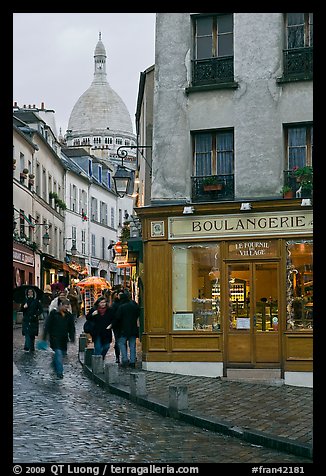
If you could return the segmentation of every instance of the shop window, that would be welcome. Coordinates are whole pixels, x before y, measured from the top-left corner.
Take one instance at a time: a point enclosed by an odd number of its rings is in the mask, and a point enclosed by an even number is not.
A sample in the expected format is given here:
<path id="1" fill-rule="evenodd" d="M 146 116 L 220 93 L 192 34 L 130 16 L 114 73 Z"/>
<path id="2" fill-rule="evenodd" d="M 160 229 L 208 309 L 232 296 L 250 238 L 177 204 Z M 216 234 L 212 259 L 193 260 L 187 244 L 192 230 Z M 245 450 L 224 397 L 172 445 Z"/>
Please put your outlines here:
<path id="1" fill-rule="evenodd" d="M 287 330 L 304 330 L 313 328 L 313 245 L 312 240 L 296 240 L 287 242 L 287 322 Z"/>
<path id="2" fill-rule="evenodd" d="M 220 330 L 221 323 L 219 294 L 220 278 L 220 256 L 219 245 L 208 243 L 202 243 L 199 245 L 192 245 L 182 244 L 173 246 L 172 251 L 172 294 L 173 316 L 172 331 L 216 331 Z"/>

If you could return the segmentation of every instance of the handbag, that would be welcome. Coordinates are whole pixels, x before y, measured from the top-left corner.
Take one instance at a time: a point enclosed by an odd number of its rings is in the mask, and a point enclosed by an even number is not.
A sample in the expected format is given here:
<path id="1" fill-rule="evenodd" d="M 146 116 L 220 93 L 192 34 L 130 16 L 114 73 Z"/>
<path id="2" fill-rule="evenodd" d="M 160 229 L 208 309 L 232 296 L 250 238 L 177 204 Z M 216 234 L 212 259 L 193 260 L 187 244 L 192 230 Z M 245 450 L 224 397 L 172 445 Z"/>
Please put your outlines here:
<path id="1" fill-rule="evenodd" d="M 48 345 L 47 341 L 43 340 L 39 340 L 37 343 L 37 349 L 40 350 L 46 350 L 48 349 Z"/>
<path id="2" fill-rule="evenodd" d="M 92 335 L 95 329 L 95 322 L 90 320 L 86 320 L 83 327 L 84 332 Z"/>

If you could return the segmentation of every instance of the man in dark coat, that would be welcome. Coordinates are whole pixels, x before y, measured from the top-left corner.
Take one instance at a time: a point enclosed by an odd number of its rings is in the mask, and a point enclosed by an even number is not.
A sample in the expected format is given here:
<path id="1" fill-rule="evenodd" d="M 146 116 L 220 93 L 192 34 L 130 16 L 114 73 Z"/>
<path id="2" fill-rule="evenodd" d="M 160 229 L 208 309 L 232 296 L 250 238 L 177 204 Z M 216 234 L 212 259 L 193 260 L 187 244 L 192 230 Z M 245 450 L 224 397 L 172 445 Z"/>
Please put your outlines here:
<path id="1" fill-rule="evenodd" d="M 114 348 L 116 360 L 116 363 L 120 364 L 120 349 L 119 345 L 118 340 L 120 336 L 120 332 L 119 325 L 117 321 L 115 321 L 115 325 L 112 329 L 114 337 Z M 113 313 L 113 320 L 119 307 L 121 303 L 118 292 L 114 292 L 112 295 L 112 303 L 110 307 L 112 309 Z"/>
<path id="2" fill-rule="evenodd" d="M 22 326 L 22 333 L 25 338 L 24 350 L 34 352 L 35 348 L 35 338 L 38 334 L 39 330 L 39 317 L 43 311 L 43 307 L 38 299 L 36 297 L 36 292 L 31 288 L 26 291 L 26 298 L 25 302 L 22 306 L 23 313 Z"/>
<path id="3" fill-rule="evenodd" d="M 127 344 L 129 347 L 129 365 L 131 368 L 135 368 L 136 358 L 136 340 L 139 334 L 138 320 L 140 313 L 140 309 L 138 304 L 134 300 L 130 299 L 129 295 L 125 293 L 119 293 L 121 303 L 118 308 L 112 324 L 112 328 L 118 327 L 120 332 L 118 340 L 122 360 L 121 367 L 124 368 L 128 366 L 128 351 Z"/>
<path id="4" fill-rule="evenodd" d="M 43 334 L 43 340 L 45 341 L 49 335 L 50 346 L 54 352 L 53 365 L 58 377 L 63 379 L 63 358 L 67 353 L 67 347 L 68 341 L 73 342 L 75 341 L 75 324 L 73 316 L 68 310 L 70 303 L 67 298 L 59 298 L 58 303 L 58 309 L 53 309 L 50 313 L 45 323 Z"/>

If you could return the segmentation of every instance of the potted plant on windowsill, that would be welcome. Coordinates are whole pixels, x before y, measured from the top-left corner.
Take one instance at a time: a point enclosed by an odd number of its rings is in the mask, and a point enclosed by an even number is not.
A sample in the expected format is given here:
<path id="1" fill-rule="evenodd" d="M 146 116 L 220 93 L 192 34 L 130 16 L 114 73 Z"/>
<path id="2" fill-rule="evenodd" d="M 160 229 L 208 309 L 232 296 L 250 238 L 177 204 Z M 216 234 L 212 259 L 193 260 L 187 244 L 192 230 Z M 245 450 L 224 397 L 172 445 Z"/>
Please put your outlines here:
<path id="1" fill-rule="evenodd" d="M 293 173 L 296 178 L 297 182 L 301 183 L 306 182 L 312 182 L 313 178 L 313 167 L 311 166 L 305 166 L 301 167 L 294 167 L 293 169 Z"/>
<path id="2" fill-rule="evenodd" d="M 29 171 L 27 168 L 24 168 L 20 173 L 20 178 L 22 179 L 26 179 L 27 177 L 27 173 L 28 175 Z"/>
<path id="3" fill-rule="evenodd" d="M 302 167 L 295 167 L 293 170 L 295 178 L 296 176 L 297 181 L 300 185 L 300 187 L 297 192 L 300 191 L 300 196 L 303 198 L 311 198 L 313 187 L 313 167 L 311 166 L 306 166 Z"/>
<path id="4" fill-rule="evenodd" d="M 294 192 L 292 188 L 287 185 L 284 185 L 282 188 L 280 193 L 282 194 L 284 199 L 290 199 L 294 197 Z"/>
<path id="5" fill-rule="evenodd" d="M 205 178 L 202 183 L 203 183 L 203 187 L 204 191 L 215 191 L 222 190 L 223 186 L 223 182 L 216 176 L 210 176 L 206 178 Z"/>

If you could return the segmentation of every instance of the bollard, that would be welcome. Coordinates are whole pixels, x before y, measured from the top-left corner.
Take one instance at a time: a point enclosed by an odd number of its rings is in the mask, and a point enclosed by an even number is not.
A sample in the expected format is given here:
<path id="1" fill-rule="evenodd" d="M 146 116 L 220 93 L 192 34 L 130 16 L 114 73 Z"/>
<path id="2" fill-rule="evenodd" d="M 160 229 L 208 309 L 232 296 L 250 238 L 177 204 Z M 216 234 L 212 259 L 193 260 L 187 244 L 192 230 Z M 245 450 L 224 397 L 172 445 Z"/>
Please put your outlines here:
<path id="1" fill-rule="evenodd" d="M 118 366 L 115 364 L 110 363 L 106 363 L 104 367 L 105 379 L 106 383 L 111 384 L 117 383 L 119 381 L 118 370 Z"/>
<path id="2" fill-rule="evenodd" d="M 188 395 L 187 386 L 169 386 L 169 407 L 170 409 L 179 411 L 180 410 L 186 410 L 188 407 Z"/>
<path id="3" fill-rule="evenodd" d="M 147 395 L 146 384 L 146 377 L 145 373 L 139 373 L 133 372 L 135 373 L 130 373 L 130 394 L 133 396 L 142 397 L 140 396 L 145 396 Z"/>
<path id="4" fill-rule="evenodd" d="M 79 340 L 79 352 L 84 352 L 86 347 L 87 347 L 87 339 L 86 335 L 84 336 L 80 335 Z"/>
<path id="5" fill-rule="evenodd" d="M 23 319 L 23 312 L 19 311 L 17 313 L 16 320 L 16 324 L 21 324 Z"/>
<path id="6" fill-rule="evenodd" d="M 104 372 L 104 368 L 103 359 L 102 355 L 92 355 L 91 360 L 92 358 L 92 372 L 95 374 L 101 374 Z"/>
<path id="7" fill-rule="evenodd" d="M 84 357 L 84 364 L 89 367 L 91 367 L 92 363 L 92 356 L 94 352 L 94 349 L 92 348 L 85 348 Z"/>

